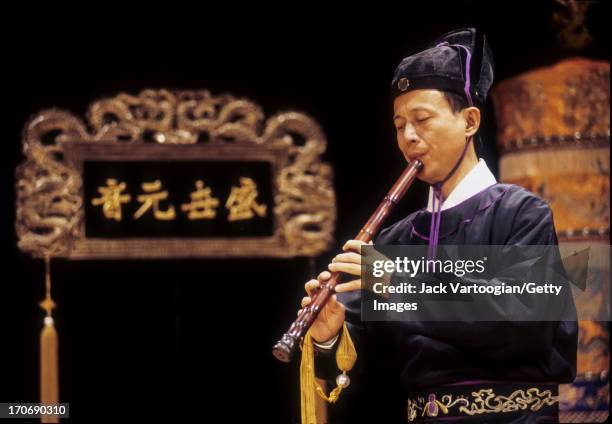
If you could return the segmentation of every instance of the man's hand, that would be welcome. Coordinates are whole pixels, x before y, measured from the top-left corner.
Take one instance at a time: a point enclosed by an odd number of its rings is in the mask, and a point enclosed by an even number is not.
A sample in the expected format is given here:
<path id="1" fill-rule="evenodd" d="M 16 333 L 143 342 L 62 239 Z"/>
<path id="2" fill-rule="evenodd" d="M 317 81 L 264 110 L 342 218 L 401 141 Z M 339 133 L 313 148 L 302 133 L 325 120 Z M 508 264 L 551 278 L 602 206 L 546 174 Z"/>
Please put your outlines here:
<path id="1" fill-rule="evenodd" d="M 328 341 L 337 335 L 342 328 L 345 318 L 345 308 L 343 304 L 337 301 L 336 295 L 332 295 L 330 299 L 324 306 L 311 327 L 311 335 L 315 341 L 322 343 Z M 355 276 L 361 276 L 361 260 L 360 247 L 365 242 L 354 240 L 349 240 L 344 244 L 343 249 L 344 253 L 337 255 L 328 266 L 329 270 L 333 272 L 340 272 Z M 304 297 L 301 302 L 302 308 L 310 304 L 312 300 L 312 294 L 328 281 L 331 276 L 330 272 L 324 271 L 315 279 L 309 281 L 304 285 L 308 296 Z M 335 292 L 347 292 L 361 289 L 361 279 L 359 278 L 354 280 L 336 285 Z"/>

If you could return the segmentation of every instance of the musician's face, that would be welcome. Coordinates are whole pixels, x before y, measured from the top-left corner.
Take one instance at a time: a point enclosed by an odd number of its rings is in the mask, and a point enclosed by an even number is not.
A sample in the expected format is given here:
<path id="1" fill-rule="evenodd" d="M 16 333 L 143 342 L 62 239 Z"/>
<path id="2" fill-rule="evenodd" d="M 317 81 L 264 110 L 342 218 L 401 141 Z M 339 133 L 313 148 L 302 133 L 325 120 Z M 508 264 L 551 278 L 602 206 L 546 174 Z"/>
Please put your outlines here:
<path id="1" fill-rule="evenodd" d="M 417 177 L 422 180 L 431 184 L 442 180 L 448 175 L 462 153 L 465 146 L 467 136 L 475 134 L 474 125 L 470 121 L 468 110 L 477 108 L 468 108 L 454 113 L 442 92 L 434 89 L 421 89 L 407 92 L 397 97 L 394 102 L 394 123 L 396 131 L 398 145 L 407 161 L 418 159 L 423 162 L 424 167 Z"/>

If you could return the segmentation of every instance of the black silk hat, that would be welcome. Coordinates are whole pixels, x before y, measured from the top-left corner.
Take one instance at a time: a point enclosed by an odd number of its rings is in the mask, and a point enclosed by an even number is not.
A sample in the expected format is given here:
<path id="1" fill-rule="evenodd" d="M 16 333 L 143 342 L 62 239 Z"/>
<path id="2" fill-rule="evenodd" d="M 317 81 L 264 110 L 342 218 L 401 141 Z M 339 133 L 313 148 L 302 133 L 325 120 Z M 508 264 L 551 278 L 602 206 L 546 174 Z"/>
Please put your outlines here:
<path id="1" fill-rule="evenodd" d="M 402 60 L 395 71 L 391 88 L 392 99 L 410 90 L 423 89 L 435 89 L 452 92 L 463 96 L 470 105 L 483 106 L 490 88 L 493 82 L 493 57 L 485 36 L 474 28 L 464 28 L 447 33 L 432 43 L 427 49 L 407 57 Z"/>

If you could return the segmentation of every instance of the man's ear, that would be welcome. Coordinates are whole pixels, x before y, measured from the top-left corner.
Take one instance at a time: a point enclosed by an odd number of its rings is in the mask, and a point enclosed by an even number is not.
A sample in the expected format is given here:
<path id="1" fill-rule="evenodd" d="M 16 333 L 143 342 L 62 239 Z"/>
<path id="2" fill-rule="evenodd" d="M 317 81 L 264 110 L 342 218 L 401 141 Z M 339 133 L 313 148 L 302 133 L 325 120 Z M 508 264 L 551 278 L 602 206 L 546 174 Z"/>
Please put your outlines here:
<path id="1" fill-rule="evenodd" d="M 481 117 L 480 110 L 476 107 L 472 106 L 466 108 L 462 111 L 466 126 L 466 136 L 471 136 L 475 135 L 478 130 L 480 126 L 481 121 Z"/>

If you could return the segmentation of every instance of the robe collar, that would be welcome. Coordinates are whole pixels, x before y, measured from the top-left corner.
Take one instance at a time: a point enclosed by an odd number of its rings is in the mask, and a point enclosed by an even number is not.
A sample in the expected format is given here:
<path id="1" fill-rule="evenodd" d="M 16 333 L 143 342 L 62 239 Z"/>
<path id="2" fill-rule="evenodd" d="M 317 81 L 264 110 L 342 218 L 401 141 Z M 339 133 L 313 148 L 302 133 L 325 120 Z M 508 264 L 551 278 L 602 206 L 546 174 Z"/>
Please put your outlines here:
<path id="1" fill-rule="evenodd" d="M 489 187 L 497 183 L 496 179 L 488 167 L 483 159 L 479 159 L 478 163 L 468 172 L 453 190 L 445 201 L 441 204 L 441 210 L 449 209 L 461 203 L 479 193 Z M 432 213 L 433 195 L 434 189 L 430 187 L 428 200 L 427 211 Z"/>

